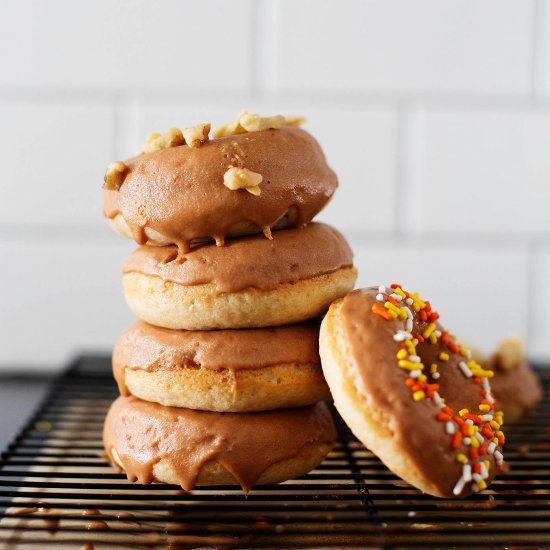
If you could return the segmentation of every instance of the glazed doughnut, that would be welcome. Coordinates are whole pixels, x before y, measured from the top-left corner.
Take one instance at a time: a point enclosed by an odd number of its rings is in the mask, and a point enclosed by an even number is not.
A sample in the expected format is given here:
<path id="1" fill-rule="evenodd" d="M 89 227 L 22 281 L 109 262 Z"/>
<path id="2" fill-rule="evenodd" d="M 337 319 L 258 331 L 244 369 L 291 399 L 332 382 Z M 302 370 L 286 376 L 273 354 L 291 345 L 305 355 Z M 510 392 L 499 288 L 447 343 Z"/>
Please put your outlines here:
<path id="1" fill-rule="evenodd" d="M 118 340 L 113 353 L 113 371 L 122 395 L 133 395 L 141 399 L 171 406 L 222 412 L 246 412 L 305 406 L 329 398 L 330 394 L 322 373 L 318 351 L 319 328 L 317 322 L 273 328 L 215 331 L 190 331 L 163 329 L 138 321 L 129 326 Z"/>
<path id="2" fill-rule="evenodd" d="M 246 494 L 253 485 L 277 483 L 304 475 L 319 464 L 333 447 L 336 435 L 331 416 L 325 404 L 321 403 L 307 407 L 255 413 L 218 413 L 163 406 L 131 397 L 118 397 L 112 405 L 105 420 L 103 436 L 104 446 L 113 465 L 123 469 L 130 481 L 148 484 L 154 481 L 179 485 L 186 491 L 192 490 L 195 485 L 240 485 Z"/>
<path id="3" fill-rule="evenodd" d="M 181 254 L 186 253 L 193 242 L 214 239 L 219 245 L 228 237 L 263 232 L 269 237 L 272 229 L 300 227 L 310 222 L 329 200 L 337 187 L 337 178 L 326 162 L 323 152 L 314 138 L 304 130 L 288 126 L 224 137 L 207 142 L 198 148 L 182 145 L 139 155 L 121 164 L 121 181 L 117 189 L 105 189 L 104 194 L 104 212 L 114 230 L 124 236 L 134 239 L 138 244 L 177 245 Z M 261 176 L 260 195 L 255 195 L 244 189 L 230 189 L 224 183 L 224 176 L 230 167 L 244 168 Z"/>
<path id="4" fill-rule="evenodd" d="M 503 410 L 507 423 L 519 421 L 529 415 L 536 407 L 543 397 L 543 390 L 536 373 L 530 368 L 525 356 L 523 342 L 517 338 L 508 338 L 500 343 L 495 351 L 490 357 L 477 359 L 483 366 L 494 371 L 494 377 L 491 381 L 492 388 L 495 394 L 499 407 Z"/>
<path id="5" fill-rule="evenodd" d="M 418 294 L 407 293 L 398 285 L 356 290 L 332 305 L 321 325 L 320 352 L 323 370 L 338 410 L 355 435 L 396 474 L 424 492 L 441 497 L 464 497 L 485 488 L 504 465 L 502 450 L 504 436 L 501 430 L 503 413 L 494 411 L 495 401 L 489 382 L 492 372 L 484 369 L 470 357 L 470 352 L 442 327 L 437 320 L 439 316 Z"/>
<path id="6" fill-rule="evenodd" d="M 343 296 L 352 289 L 356 278 L 356 271 L 352 263 L 352 252 L 343 236 L 331 226 L 312 222 L 304 228 L 278 231 L 270 241 L 259 235 L 228 241 L 223 248 L 211 244 L 199 245 L 181 258 L 176 247 L 140 247 L 130 255 L 124 266 L 123 287 L 128 304 L 138 317 L 153 325 L 175 329 L 202 330 L 275 326 L 300 322 L 323 314 L 333 300 Z"/>

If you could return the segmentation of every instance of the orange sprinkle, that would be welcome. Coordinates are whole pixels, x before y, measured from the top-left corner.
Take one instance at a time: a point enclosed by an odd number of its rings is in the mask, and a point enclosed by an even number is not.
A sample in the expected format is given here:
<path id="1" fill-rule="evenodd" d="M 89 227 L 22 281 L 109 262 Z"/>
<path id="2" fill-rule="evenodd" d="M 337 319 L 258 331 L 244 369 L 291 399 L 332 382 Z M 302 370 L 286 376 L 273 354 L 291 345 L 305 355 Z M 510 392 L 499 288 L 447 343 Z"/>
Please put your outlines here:
<path id="1" fill-rule="evenodd" d="M 473 424 L 479 425 L 482 423 L 481 419 L 476 415 L 470 413 L 466 413 L 464 416 L 464 418 L 469 419 L 475 423 Z"/>
<path id="2" fill-rule="evenodd" d="M 453 449 L 458 449 L 462 440 L 462 436 L 460 432 L 459 433 L 458 431 L 453 434 L 452 443 L 452 445 L 451 443 Z"/>
<path id="3" fill-rule="evenodd" d="M 469 451 L 470 458 L 473 460 L 478 458 L 478 450 L 474 448 L 471 448 Z"/>
<path id="4" fill-rule="evenodd" d="M 482 455 L 486 454 L 488 450 L 488 444 L 485 442 L 481 444 L 479 450 L 479 454 Z"/>
<path id="5" fill-rule="evenodd" d="M 393 298 L 390 296 L 388 296 L 387 299 L 391 304 L 397 307 L 399 307 L 397 301 Z"/>
<path id="6" fill-rule="evenodd" d="M 436 312 L 431 312 L 428 317 L 428 320 L 431 324 L 431 322 L 435 322 L 438 318 L 439 320 L 439 314 Z"/>
<path id="7" fill-rule="evenodd" d="M 397 288 L 401 288 L 401 285 L 399 284 L 394 283 L 389 286 L 392 286 L 390 287 L 394 289 Z"/>
<path id="8" fill-rule="evenodd" d="M 442 412 L 440 412 L 436 415 L 436 419 L 442 422 L 446 422 L 451 420 L 451 416 Z"/>
<path id="9" fill-rule="evenodd" d="M 424 341 L 425 339 L 424 338 L 421 334 L 419 334 L 415 337 L 417 338 L 419 343 L 425 342 Z"/>
<path id="10" fill-rule="evenodd" d="M 480 384 L 482 380 L 481 377 L 478 376 L 474 376 L 473 379 L 474 384 L 480 385 L 478 384 Z"/>
<path id="11" fill-rule="evenodd" d="M 387 310 L 382 306 L 378 303 L 374 303 L 372 306 L 372 311 L 378 315 L 386 320 L 390 320 L 392 319 L 391 315 L 388 310 Z"/>
<path id="12" fill-rule="evenodd" d="M 441 341 L 444 345 L 445 344 L 447 343 L 449 338 L 449 334 L 446 330 L 442 332 L 441 337 Z"/>
<path id="13" fill-rule="evenodd" d="M 424 303 L 425 305 L 424 309 L 425 309 L 428 314 L 431 310 L 431 305 L 429 301 L 425 301 Z"/>
<path id="14" fill-rule="evenodd" d="M 464 436 L 468 436 L 469 435 L 470 427 L 468 424 L 464 423 L 461 427 L 461 431 Z"/>
<path id="15" fill-rule="evenodd" d="M 447 347 L 454 353 L 458 353 L 459 352 L 459 348 L 458 347 L 453 341 L 447 343 Z"/>
<path id="16" fill-rule="evenodd" d="M 497 435 L 498 442 L 500 446 L 503 446 L 505 441 L 505 439 L 503 435 Z"/>
<path id="17" fill-rule="evenodd" d="M 420 319 L 423 321 L 427 321 L 427 314 L 425 310 L 423 308 L 419 313 Z"/>
<path id="18" fill-rule="evenodd" d="M 415 384 L 415 380 L 414 379 L 409 377 L 409 378 L 406 379 L 405 384 L 406 386 L 410 387 Z"/>
<path id="19" fill-rule="evenodd" d="M 494 437 L 494 433 L 492 429 L 488 423 L 486 423 L 482 426 L 484 427 L 481 429 L 482 434 L 488 439 L 492 440 Z"/>
<path id="20" fill-rule="evenodd" d="M 464 420 L 459 416 L 454 416 L 453 419 L 459 426 L 461 426 L 465 424 Z"/>
<path id="21" fill-rule="evenodd" d="M 474 463 L 472 468 L 474 473 L 479 474 L 481 473 L 481 463 L 477 462 L 478 463 Z"/>
<path id="22" fill-rule="evenodd" d="M 451 415 L 453 415 L 454 412 L 449 406 L 445 405 L 441 410 L 445 413 Z"/>
<path id="23" fill-rule="evenodd" d="M 506 464 L 506 460 L 505 462 L 504 459 L 499 467 L 499 472 L 503 472 L 505 468 Z"/>

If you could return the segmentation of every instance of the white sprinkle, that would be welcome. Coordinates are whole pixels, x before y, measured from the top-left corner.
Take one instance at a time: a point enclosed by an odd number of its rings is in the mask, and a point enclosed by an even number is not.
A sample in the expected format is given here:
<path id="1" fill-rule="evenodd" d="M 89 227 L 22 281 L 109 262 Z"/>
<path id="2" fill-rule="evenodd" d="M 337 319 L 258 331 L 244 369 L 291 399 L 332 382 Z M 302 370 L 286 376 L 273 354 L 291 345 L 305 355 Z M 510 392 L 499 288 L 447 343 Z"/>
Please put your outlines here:
<path id="1" fill-rule="evenodd" d="M 476 493 L 480 491 L 480 489 L 477 483 L 472 483 L 471 487 L 472 491 L 472 492 Z"/>
<path id="2" fill-rule="evenodd" d="M 410 332 L 412 332 L 413 328 L 413 323 L 412 319 L 407 319 L 406 324 L 406 330 Z"/>
<path id="3" fill-rule="evenodd" d="M 407 358 L 412 362 L 415 363 L 419 363 L 421 362 L 421 358 L 419 356 L 415 355 L 411 355 Z"/>
<path id="4" fill-rule="evenodd" d="M 403 306 L 404 309 L 408 318 L 411 319 L 413 318 L 413 315 L 411 311 L 407 306 Z"/>
<path id="5" fill-rule="evenodd" d="M 490 387 L 489 381 L 487 377 L 484 377 L 482 380 L 482 385 L 484 390 L 488 393 L 490 393 L 491 388 Z"/>
<path id="6" fill-rule="evenodd" d="M 471 426 L 474 424 L 473 420 L 469 419 L 468 419 L 464 422 L 467 424 Z"/>
<path id="7" fill-rule="evenodd" d="M 489 421 L 493 420 L 493 415 L 491 414 L 485 414 L 480 416 L 483 422 L 491 422 Z"/>
<path id="8" fill-rule="evenodd" d="M 416 369 L 411 371 L 410 372 L 409 376 L 412 378 L 416 379 L 417 378 L 422 374 L 422 371 L 420 369 Z"/>
<path id="9" fill-rule="evenodd" d="M 453 422 L 449 421 L 447 421 L 446 424 L 446 433 L 450 435 L 454 434 L 456 430 L 456 428 Z"/>
<path id="10" fill-rule="evenodd" d="M 461 361 L 458 366 L 467 378 L 469 378 L 473 376 L 471 371 L 467 365 L 464 361 Z"/>
<path id="11" fill-rule="evenodd" d="M 489 392 L 486 394 L 486 398 L 488 402 L 489 400 L 489 403 L 494 404 L 495 402 L 495 401 Z"/>
<path id="12" fill-rule="evenodd" d="M 474 432 L 476 433 L 474 434 L 479 443 L 484 443 L 484 439 L 482 435 L 478 432 Z"/>
<path id="13" fill-rule="evenodd" d="M 492 455 L 493 454 L 495 453 L 496 449 L 496 445 L 495 443 L 491 441 L 488 446 L 488 453 Z"/>
<path id="14" fill-rule="evenodd" d="M 461 476 L 457 483 L 456 484 L 453 490 L 453 492 L 455 495 L 459 495 L 462 491 L 464 487 L 465 483 L 465 479 Z"/>
<path id="15" fill-rule="evenodd" d="M 434 333 L 437 338 L 440 338 L 441 336 L 441 331 L 439 330 L 435 330 Z"/>
<path id="16" fill-rule="evenodd" d="M 466 482 L 468 482 L 472 480 L 471 466 L 470 464 L 464 464 L 463 467 L 463 472 L 462 476 Z"/>
<path id="17" fill-rule="evenodd" d="M 413 300 L 410 298 L 408 298 L 405 300 L 408 305 L 412 305 L 413 304 Z"/>
<path id="18" fill-rule="evenodd" d="M 434 374 L 432 375 L 435 380 L 436 378 L 436 380 L 440 378 L 440 373 L 438 372 L 434 372 L 436 373 L 432 373 Z"/>
<path id="19" fill-rule="evenodd" d="M 471 439 L 470 437 L 466 437 L 463 439 L 463 443 L 466 445 L 471 445 Z"/>
<path id="20" fill-rule="evenodd" d="M 471 359 L 472 355 L 471 351 L 468 348 L 466 351 L 466 357 L 469 359 Z"/>
<path id="21" fill-rule="evenodd" d="M 440 407 L 444 406 L 442 399 L 437 391 L 433 393 L 433 399 L 436 404 Z"/>
<path id="22" fill-rule="evenodd" d="M 494 452 L 494 456 L 497 462 L 497 465 L 501 465 L 503 461 L 503 456 L 501 452 L 497 450 Z"/>
<path id="23" fill-rule="evenodd" d="M 472 475 L 473 480 L 477 483 L 481 482 L 482 480 L 482 478 L 480 474 L 474 473 Z"/>
<path id="24" fill-rule="evenodd" d="M 401 295 L 394 293 L 393 292 L 390 296 L 398 302 L 402 301 L 402 299 L 403 299 Z"/>
<path id="25" fill-rule="evenodd" d="M 377 293 L 376 299 L 381 302 L 384 302 L 385 300 L 385 298 L 383 294 L 379 293 L 378 295 Z"/>
<path id="26" fill-rule="evenodd" d="M 412 339 L 412 335 L 409 331 L 398 330 L 398 331 L 393 337 L 394 340 L 399 342 Z"/>
<path id="27" fill-rule="evenodd" d="M 488 476 L 489 475 L 486 467 L 484 463 L 485 462 L 479 462 L 480 466 L 480 474 L 482 477 L 482 479 L 486 479 Z"/>
<path id="28" fill-rule="evenodd" d="M 387 293 L 386 287 L 384 286 L 379 286 L 379 293 L 383 293 L 381 294 Z"/>

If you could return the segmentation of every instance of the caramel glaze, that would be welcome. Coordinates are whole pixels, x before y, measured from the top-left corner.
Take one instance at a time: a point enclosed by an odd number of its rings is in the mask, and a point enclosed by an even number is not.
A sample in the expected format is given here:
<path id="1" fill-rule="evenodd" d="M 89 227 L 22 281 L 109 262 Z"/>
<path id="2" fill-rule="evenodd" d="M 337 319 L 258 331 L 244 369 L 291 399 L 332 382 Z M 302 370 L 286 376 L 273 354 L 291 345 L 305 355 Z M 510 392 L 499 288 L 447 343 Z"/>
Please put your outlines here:
<path id="1" fill-rule="evenodd" d="M 120 397 L 112 404 L 104 424 L 103 441 L 111 462 L 116 466 L 112 453 L 113 446 L 117 452 L 129 480 L 147 484 L 153 482 L 153 466 L 161 460 L 169 461 L 175 472 L 178 482 L 185 491 L 192 490 L 203 465 L 210 461 L 216 461 L 235 477 L 246 494 L 266 469 L 281 461 L 295 457 L 308 443 L 334 443 L 336 435 L 330 414 L 324 403 L 318 403 L 314 406 L 292 409 L 254 413 L 218 413 L 163 406 L 153 403 L 141 401 L 131 396 Z"/>
<path id="2" fill-rule="evenodd" d="M 352 266 L 353 253 L 344 237 L 336 229 L 324 224 L 312 223 L 303 228 L 275 232 L 273 240 L 268 240 L 259 235 L 228 241 L 223 248 L 211 244 L 198 246 L 178 259 L 177 247 L 171 246 L 160 247 L 142 246 L 130 255 L 122 269 L 125 274 L 135 272 L 160 277 L 164 280 L 188 286 L 213 283 L 219 293 L 236 292 L 250 287 L 265 290 L 272 290 L 285 283 L 290 283 L 320 275 L 331 273 L 341 268 Z"/>
<path id="3" fill-rule="evenodd" d="M 397 365 L 396 353 L 400 350 L 399 342 L 394 341 L 393 336 L 397 330 L 403 328 L 403 322 L 396 320 L 387 321 L 370 311 L 376 300 L 377 288 L 353 290 L 344 300 L 342 310 L 342 319 L 345 336 L 349 344 L 352 362 L 358 370 L 366 393 L 381 416 L 387 419 L 387 428 L 391 431 L 394 442 L 413 462 L 424 477 L 444 495 L 453 498 L 453 488 L 462 474 L 462 464 L 455 459 L 458 453 L 468 454 L 468 447 L 462 444 L 458 450 L 451 449 L 451 437 L 445 431 L 445 423 L 435 419 L 439 409 L 432 400 L 426 399 L 416 402 L 412 398 L 410 389 L 405 385 L 408 373 Z M 439 360 L 439 353 L 449 350 L 440 344 L 431 344 L 428 340 L 417 346 L 417 352 L 426 368 L 424 372 L 427 376 L 429 383 L 438 383 L 440 387 L 439 393 L 456 412 L 464 407 L 477 414 L 482 387 L 467 379 L 457 365 L 463 357 L 450 353 L 450 359 L 446 362 Z M 413 311 L 413 334 L 422 333 L 428 325 Z M 492 455 L 483 456 L 491 462 L 489 483 L 497 470 L 496 461 Z M 433 362 L 438 364 L 439 379 L 435 380 L 430 376 L 429 367 Z M 466 488 L 460 496 L 469 492 Z"/>
<path id="4" fill-rule="evenodd" d="M 269 237 L 272 225 L 292 206 L 296 209 L 295 228 L 307 224 L 325 206 L 337 187 L 337 177 L 327 164 L 321 148 L 312 136 L 300 128 L 284 127 L 280 129 L 249 133 L 213 140 L 196 149 L 185 145 L 138 156 L 126 161 L 129 171 L 119 191 L 104 191 L 104 215 L 111 219 L 120 213 L 132 231 L 134 240 L 139 244 L 146 244 L 145 227 L 152 228 L 177 245 L 181 253 L 188 252 L 191 240 L 212 238 L 222 245 L 226 234 L 238 223 L 252 222 Z M 260 196 L 255 196 L 244 190 L 229 190 L 223 183 L 224 174 L 230 166 L 246 168 L 263 176 Z"/>
<path id="5" fill-rule="evenodd" d="M 157 327 L 137 320 L 127 328 L 120 337 L 113 352 L 113 373 L 122 395 L 129 395 L 124 380 L 126 368 L 144 370 L 148 372 L 186 368 L 205 368 L 215 370 L 227 369 L 233 371 L 244 369 L 257 369 L 272 365 L 289 363 L 306 364 L 320 364 L 318 349 L 318 322 L 270 328 L 234 330 L 196 331 L 174 330 Z"/>
<path id="6" fill-rule="evenodd" d="M 521 360 L 514 368 L 508 369 L 503 368 L 498 354 L 493 354 L 485 363 L 485 367 L 494 371 L 494 376 L 491 380 L 492 389 L 499 404 L 505 412 L 505 421 L 507 412 L 517 420 L 518 416 L 527 415 L 534 410 L 543 397 L 543 390 L 537 375 L 529 366 L 525 359 Z"/>

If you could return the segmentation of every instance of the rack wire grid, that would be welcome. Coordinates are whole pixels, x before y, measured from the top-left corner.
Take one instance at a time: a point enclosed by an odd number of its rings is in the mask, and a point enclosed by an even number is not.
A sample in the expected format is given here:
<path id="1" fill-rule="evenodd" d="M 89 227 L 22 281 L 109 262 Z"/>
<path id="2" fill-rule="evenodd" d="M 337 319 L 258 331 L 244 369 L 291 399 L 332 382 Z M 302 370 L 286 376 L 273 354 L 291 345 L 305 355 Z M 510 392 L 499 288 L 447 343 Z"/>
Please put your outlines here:
<path id="1" fill-rule="evenodd" d="M 202 488 L 186 493 L 176 486 L 157 484 L 146 486 L 129 483 L 124 475 L 116 473 L 107 462 L 101 442 L 102 423 L 108 407 L 118 394 L 107 357 L 81 357 L 57 379 L 36 413 L 0 457 L 0 548 L 73 548 L 85 550 L 119 548 L 334 548 L 509 548 L 550 548 L 550 403 L 546 398 L 537 411 L 520 425 L 508 426 L 505 452 L 510 471 L 497 477 L 488 490 L 463 500 L 439 499 L 423 494 L 395 476 L 354 438 L 334 411 L 339 436 L 336 448 L 317 469 L 300 479 L 281 484 L 254 488 L 247 497 L 234 487 L 225 486 Z M 550 370 L 538 369 L 547 396 L 550 385 Z"/>

